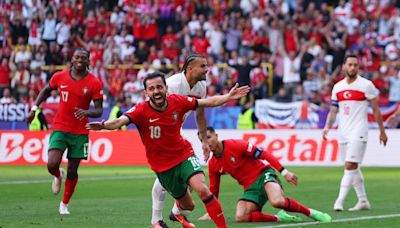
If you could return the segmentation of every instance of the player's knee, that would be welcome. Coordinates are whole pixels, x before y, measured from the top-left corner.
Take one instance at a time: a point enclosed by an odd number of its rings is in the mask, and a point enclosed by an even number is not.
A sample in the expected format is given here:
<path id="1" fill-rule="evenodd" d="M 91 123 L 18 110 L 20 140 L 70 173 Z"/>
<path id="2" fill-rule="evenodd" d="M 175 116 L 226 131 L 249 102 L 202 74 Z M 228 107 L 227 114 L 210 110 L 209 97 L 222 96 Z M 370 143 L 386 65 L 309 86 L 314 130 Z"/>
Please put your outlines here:
<path id="1" fill-rule="evenodd" d="M 280 196 L 278 197 L 274 197 L 269 199 L 271 206 L 273 206 L 275 208 L 283 208 L 285 204 L 285 198 Z"/>
<path id="2" fill-rule="evenodd" d="M 180 209 L 182 210 L 189 211 L 193 211 L 195 207 L 195 203 L 193 199 L 191 200 L 180 204 Z"/>
<path id="3" fill-rule="evenodd" d="M 235 217 L 236 222 L 240 223 L 243 222 L 247 222 L 248 216 L 247 214 L 241 213 L 237 213 Z"/>
<path id="4" fill-rule="evenodd" d="M 48 169 L 50 173 L 51 173 L 57 170 L 58 168 L 59 170 L 59 166 L 58 163 L 50 161 L 48 161 L 47 166 Z"/>
<path id="5" fill-rule="evenodd" d="M 358 168 L 358 163 L 350 162 L 346 162 L 345 165 L 345 169 L 348 170 L 354 170 Z"/>
<path id="6" fill-rule="evenodd" d="M 212 194 L 208 188 L 207 186 L 203 185 L 201 188 L 197 189 L 197 193 L 200 199 L 205 199 L 209 198 Z"/>

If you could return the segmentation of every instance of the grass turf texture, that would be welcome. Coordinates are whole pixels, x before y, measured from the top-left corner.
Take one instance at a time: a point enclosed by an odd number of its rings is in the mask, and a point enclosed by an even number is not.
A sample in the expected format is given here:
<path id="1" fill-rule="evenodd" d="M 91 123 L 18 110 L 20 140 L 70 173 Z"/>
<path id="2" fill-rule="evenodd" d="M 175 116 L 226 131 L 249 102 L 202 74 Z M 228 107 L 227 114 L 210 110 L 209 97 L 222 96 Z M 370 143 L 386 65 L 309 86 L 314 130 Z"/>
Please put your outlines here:
<path id="1" fill-rule="evenodd" d="M 92 167 L 82 165 L 79 170 L 80 177 L 77 188 L 69 206 L 71 214 L 62 216 L 58 214 L 58 205 L 61 200 L 63 191 L 57 196 L 51 195 L 51 177 L 44 166 L 0 166 L 0 227 L 4 228 L 9 227 L 149 227 L 151 212 L 151 190 L 155 177 L 148 167 Z M 400 222 L 400 184 L 399 180 L 400 168 L 363 168 L 363 173 L 366 180 L 366 188 L 372 209 L 368 211 L 350 212 L 335 212 L 331 209 L 338 192 L 339 185 L 343 172 L 342 168 L 302 167 L 288 167 L 299 176 L 299 186 L 290 186 L 284 181 L 284 187 L 287 195 L 310 207 L 327 212 L 337 221 L 332 224 L 318 224 L 318 227 L 398 227 Z M 242 188 L 229 176 L 223 176 L 220 191 L 220 198 L 229 227 L 264 227 L 284 225 L 281 223 L 259 223 L 239 224 L 234 221 L 236 201 L 242 192 Z M 205 213 L 205 209 L 199 198 L 195 194 L 196 208 L 188 218 L 199 227 L 214 227 L 212 222 L 200 222 L 195 220 Z M 169 195 L 164 208 L 164 219 L 170 227 L 181 227 L 176 223 L 172 223 L 168 217 L 173 201 Z M 399 213 L 398 217 L 355 221 L 353 219 L 369 216 L 389 215 Z M 345 210 L 357 203 L 355 193 L 351 191 L 345 205 Z M 278 211 L 267 204 L 263 209 L 263 213 L 274 213 Z M 301 215 L 307 223 L 314 221 Z M 347 218 L 352 221 L 338 222 Z M 308 226 L 305 224 L 298 227 Z"/>

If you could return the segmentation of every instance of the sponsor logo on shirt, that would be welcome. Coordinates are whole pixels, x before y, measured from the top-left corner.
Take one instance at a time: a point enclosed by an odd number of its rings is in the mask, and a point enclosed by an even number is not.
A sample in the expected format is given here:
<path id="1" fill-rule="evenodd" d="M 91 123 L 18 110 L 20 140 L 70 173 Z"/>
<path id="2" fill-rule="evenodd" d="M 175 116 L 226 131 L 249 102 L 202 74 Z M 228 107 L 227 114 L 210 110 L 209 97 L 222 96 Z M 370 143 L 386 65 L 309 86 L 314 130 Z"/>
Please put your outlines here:
<path id="1" fill-rule="evenodd" d="M 154 118 L 156 119 L 149 119 L 149 122 L 152 123 L 160 119 L 158 118 Z"/>

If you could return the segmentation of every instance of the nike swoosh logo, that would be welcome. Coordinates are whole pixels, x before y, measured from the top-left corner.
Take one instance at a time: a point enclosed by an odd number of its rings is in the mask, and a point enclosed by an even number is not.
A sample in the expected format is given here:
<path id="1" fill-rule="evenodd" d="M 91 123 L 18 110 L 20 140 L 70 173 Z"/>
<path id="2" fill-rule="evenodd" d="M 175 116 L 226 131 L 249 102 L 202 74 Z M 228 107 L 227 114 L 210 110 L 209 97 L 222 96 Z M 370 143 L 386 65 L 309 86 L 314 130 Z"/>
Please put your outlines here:
<path id="1" fill-rule="evenodd" d="M 61 89 L 69 87 L 66 85 L 61 85 L 60 87 Z"/>
<path id="2" fill-rule="evenodd" d="M 156 119 L 149 119 L 150 124 L 151 123 L 156 121 L 160 119 L 158 118 L 154 118 Z"/>

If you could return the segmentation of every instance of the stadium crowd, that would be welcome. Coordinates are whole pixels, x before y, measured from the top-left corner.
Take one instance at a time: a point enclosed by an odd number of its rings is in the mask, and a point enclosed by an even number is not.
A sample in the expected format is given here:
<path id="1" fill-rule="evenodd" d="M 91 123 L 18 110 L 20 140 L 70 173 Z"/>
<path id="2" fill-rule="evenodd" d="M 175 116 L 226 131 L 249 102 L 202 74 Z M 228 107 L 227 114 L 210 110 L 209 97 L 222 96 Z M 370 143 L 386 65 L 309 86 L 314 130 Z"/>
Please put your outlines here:
<path id="1" fill-rule="evenodd" d="M 146 74 L 157 69 L 167 74 L 177 72 L 188 53 L 196 52 L 206 56 L 210 67 L 207 82 L 209 96 L 226 93 L 235 82 L 252 85 L 251 100 L 269 98 L 282 102 L 306 100 L 316 104 L 329 103 L 331 88 L 343 76 L 340 69 L 345 53 L 354 53 L 358 55 L 363 75 L 372 81 L 380 91 L 379 100 L 380 104 L 400 101 L 400 1 L 388 0 L 316 1 L 304 0 L 199 0 L 116 0 L 112 1 L 80 0 L 61 1 L 57 0 L 1 0 L 0 5 L 0 103 L 25 102 L 33 103 L 36 97 L 54 72 L 68 65 L 74 49 L 79 46 L 91 51 L 91 71 L 102 81 L 105 91 L 105 105 L 112 106 L 116 100 L 125 100 L 125 105 L 130 106 L 144 99 L 142 80 Z M 55 92 L 47 102 L 57 102 L 59 98 Z"/>

